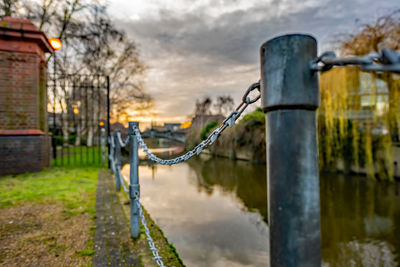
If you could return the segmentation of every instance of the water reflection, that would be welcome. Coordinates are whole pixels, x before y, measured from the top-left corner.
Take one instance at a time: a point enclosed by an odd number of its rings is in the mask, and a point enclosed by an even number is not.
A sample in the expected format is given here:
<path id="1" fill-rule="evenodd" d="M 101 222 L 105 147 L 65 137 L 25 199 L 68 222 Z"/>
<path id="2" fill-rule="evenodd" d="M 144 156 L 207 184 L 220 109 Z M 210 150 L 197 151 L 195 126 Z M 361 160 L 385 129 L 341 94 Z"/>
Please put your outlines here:
<path id="1" fill-rule="evenodd" d="M 215 178 L 207 177 L 213 173 L 208 173 L 207 169 L 213 170 L 216 165 L 200 167 L 203 162 L 207 165 L 207 161 L 192 161 L 194 162 L 171 166 L 140 166 L 141 195 L 143 204 L 163 230 L 169 240 L 173 242 L 187 266 L 264 266 L 268 260 L 267 250 L 268 244 L 268 228 L 259 212 L 249 211 L 244 202 L 236 196 L 237 184 L 227 183 L 228 179 L 223 179 L 222 175 Z M 231 177 L 237 180 L 236 174 Z M 200 168 L 191 168 L 195 166 Z"/>
<path id="2" fill-rule="evenodd" d="M 398 266 L 400 262 L 400 185 L 365 180 L 365 177 L 351 177 L 324 175 L 321 180 L 320 186 L 321 196 L 321 221 L 323 260 L 333 266 Z"/>
<path id="3" fill-rule="evenodd" d="M 216 185 L 224 192 L 234 195 L 242 201 L 246 210 L 254 211 L 258 211 L 267 223 L 267 195 L 265 173 L 265 166 L 260 164 L 249 164 L 248 162 L 240 161 L 233 161 L 228 159 L 220 158 L 216 160 L 212 158 L 206 160 L 195 158 L 187 163 L 194 172 L 196 179 L 196 183 L 199 192 L 203 190 L 211 195 Z"/>
<path id="4" fill-rule="evenodd" d="M 208 159 L 203 157 L 193 159 L 183 164 L 171 166 L 160 166 L 142 165 L 139 170 L 142 192 L 142 202 L 170 240 L 174 243 L 187 266 L 266 266 L 268 259 L 267 197 L 266 192 L 265 166 L 246 162 L 217 158 Z M 322 174 L 320 180 L 321 202 L 321 224 L 323 265 L 330 266 L 396 266 L 400 264 L 400 184 L 389 184 L 366 181 L 364 177 L 348 177 Z"/>

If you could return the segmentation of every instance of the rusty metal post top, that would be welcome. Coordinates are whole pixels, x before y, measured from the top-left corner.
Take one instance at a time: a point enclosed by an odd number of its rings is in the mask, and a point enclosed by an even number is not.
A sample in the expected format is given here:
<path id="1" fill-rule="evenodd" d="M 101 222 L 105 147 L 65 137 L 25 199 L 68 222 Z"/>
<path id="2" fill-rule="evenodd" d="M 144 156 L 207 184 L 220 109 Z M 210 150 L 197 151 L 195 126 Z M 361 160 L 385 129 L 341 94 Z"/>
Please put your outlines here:
<path id="1" fill-rule="evenodd" d="M 129 121 L 128 128 L 128 134 L 134 134 L 134 129 L 132 128 L 136 126 L 137 128 L 139 124 L 139 122 L 133 121 L 132 121 L 130 123 Z"/>
<path id="2" fill-rule="evenodd" d="M 316 39 L 309 35 L 291 34 L 278 37 L 265 42 L 261 47 L 261 77 L 265 77 L 261 81 L 262 103 L 264 112 L 281 109 L 299 109 L 314 110 L 319 107 L 320 100 L 318 86 L 318 76 L 310 70 L 310 62 L 317 57 L 317 44 Z"/>

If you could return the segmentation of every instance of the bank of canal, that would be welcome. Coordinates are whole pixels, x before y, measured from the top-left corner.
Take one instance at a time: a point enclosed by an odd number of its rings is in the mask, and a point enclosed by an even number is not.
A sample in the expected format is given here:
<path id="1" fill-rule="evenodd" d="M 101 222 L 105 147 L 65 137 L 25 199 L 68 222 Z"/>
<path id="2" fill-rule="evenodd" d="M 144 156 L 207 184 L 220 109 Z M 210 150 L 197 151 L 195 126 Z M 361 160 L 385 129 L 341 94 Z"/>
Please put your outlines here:
<path id="1" fill-rule="evenodd" d="M 170 166 L 148 165 L 143 162 L 139 169 L 141 188 L 141 201 L 157 224 L 161 227 L 168 238 L 175 246 L 187 266 L 264 266 L 268 260 L 268 247 L 267 194 L 265 174 L 265 166 L 244 161 L 234 161 L 222 158 L 211 158 L 204 155 L 200 158 L 194 158 L 183 164 Z M 321 174 L 320 182 L 323 265 L 330 266 L 354 265 L 371 266 L 397 266 L 400 262 L 400 183 L 372 182 L 364 177 Z M 128 173 L 129 166 L 125 166 L 123 172 Z"/>

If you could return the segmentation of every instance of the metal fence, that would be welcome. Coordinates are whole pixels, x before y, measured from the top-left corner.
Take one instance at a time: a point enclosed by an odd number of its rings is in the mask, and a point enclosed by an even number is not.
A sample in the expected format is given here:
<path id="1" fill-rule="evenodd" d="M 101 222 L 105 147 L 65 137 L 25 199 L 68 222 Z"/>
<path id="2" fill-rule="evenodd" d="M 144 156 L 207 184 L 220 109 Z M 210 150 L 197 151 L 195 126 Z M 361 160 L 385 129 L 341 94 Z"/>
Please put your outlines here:
<path id="1" fill-rule="evenodd" d="M 312 36 L 295 34 L 277 37 L 263 44 L 261 48 L 261 80 L 251 85 L 245 93 L 240 104 L 208 138 L 183 155 L 172 159 L 162 159 L 151 153 L 141 136 L 138 122 L 129 122 L 129 135 L 124 141 L 118 131 L 107 137 L 110 145 L 109 158 L 111 171 L 116 174 L 116 190 L 120 190 L 121 185 L 130 198 L 131 212 L 131 237 L 138 238 L 140 231 L 140 220 L 144 228 L 150 248 L 158 265 L 164 266 L 148 230 L 140 202 L 140 191 L 138 171 L 138 149 L 142 148 L 148 158 L 156 163 L 166 165 L 179 164 L 200 153 L 209 146 L 213 144 L 227 127 L 231 127 L 247 107 L 261 98 L 263 109 L 266 114 L 268 209 L 270 234 L 270 266 L 321 266 L 319 178 L 316 111 L 319 105 L 318 71 L 326 71 L 335 66 L 358 65 L 364 70 L 369 71 L 400 73 L 400 55 L 393 51 L 386 49 L 379 54 L 373 54 L 362 57 L 346 58 L 336 58 L 333 52 L 326 52 L 317 58 L 317 42 Z M 121 148 L 129 145 L 130 181 L 129 186 L 125 185 L 121 170 Z M 254 98 L 250 98 L 250 92 L 257 90 L 261 93 Z"/>
<path id="2" fill-rule="evenodd" d="M 53 165 L 65 166 L 72 165 L 102 165 L 101 142 L 101 129 L 104 128 L 109 132 L 109 77 L 101 75 L 76 75 L 53 74 L 53 79 L 48 88 L 52 88 L 50 96 L 51 103 L 49 107 L 52 112 L 49 112 L 49 129 L 52 135 Z"/>

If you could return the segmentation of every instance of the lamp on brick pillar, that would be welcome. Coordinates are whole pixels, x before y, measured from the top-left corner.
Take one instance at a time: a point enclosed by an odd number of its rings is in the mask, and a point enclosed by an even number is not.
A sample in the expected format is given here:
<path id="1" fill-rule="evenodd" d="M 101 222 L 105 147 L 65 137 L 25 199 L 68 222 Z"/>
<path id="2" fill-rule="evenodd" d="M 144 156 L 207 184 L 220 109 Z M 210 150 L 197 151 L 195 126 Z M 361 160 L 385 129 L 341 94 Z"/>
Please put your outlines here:
<path id="1" fill-rule="evenodd" d="M 45 54 L 55 52 L 44 33 L 40 31 L 28 20 L 17 18 L 5 17 L 0 20 L 0 62 L 0 162 L 0 175 L 33 171 L 40 171 L 43 167 L 50 166 L 50 141 L 48 133 L 47 94 L 47 68 Z"/>

